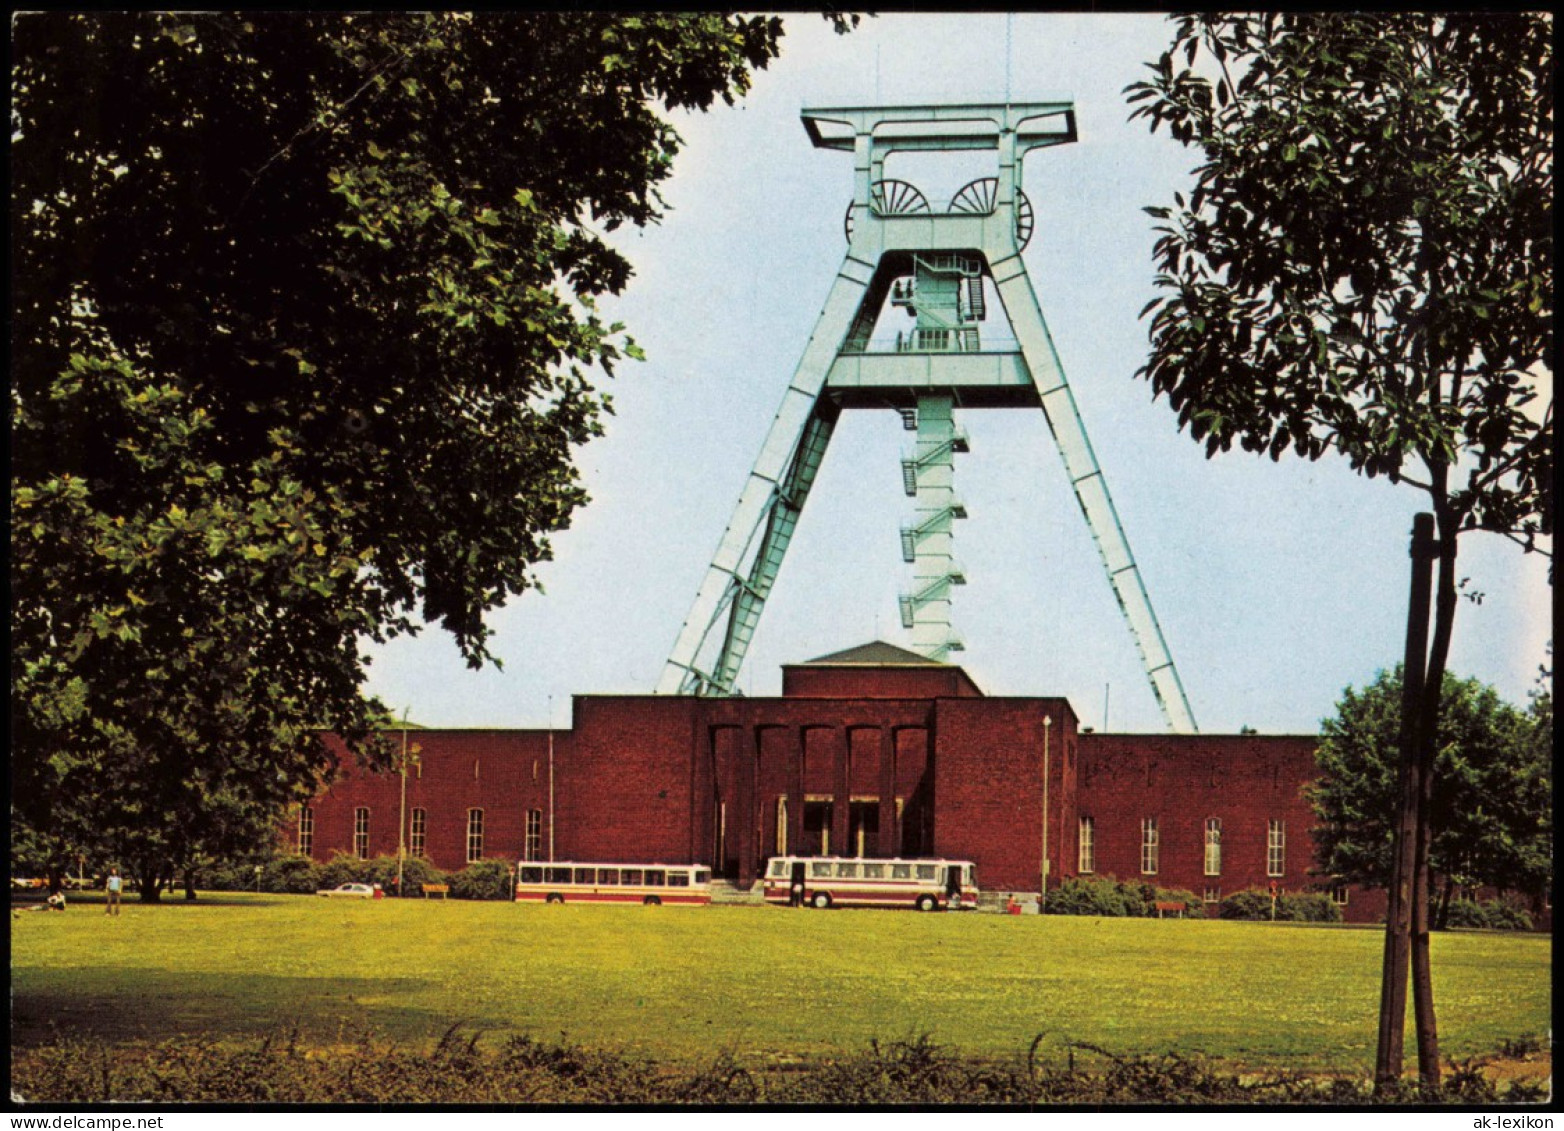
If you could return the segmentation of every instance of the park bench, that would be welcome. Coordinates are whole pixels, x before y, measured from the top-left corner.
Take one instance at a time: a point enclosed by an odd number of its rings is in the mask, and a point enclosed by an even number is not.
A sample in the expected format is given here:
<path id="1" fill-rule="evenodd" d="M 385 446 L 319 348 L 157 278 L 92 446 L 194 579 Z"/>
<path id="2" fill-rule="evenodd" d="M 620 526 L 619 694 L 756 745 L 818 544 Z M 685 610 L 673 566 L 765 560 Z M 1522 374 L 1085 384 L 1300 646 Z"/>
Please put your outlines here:
<path id="1" fill-rule="evenodd" d="M 447 898 L 449 891 L 449 884 L 436 884 L 426 883 L 421 885 L 422 893 L 426 899 L 431 895 L 439 895 L 442 899 Z"/>
<path id="2" fill-rule="evenodd" d="M 1158 919 L 1163 918 L 1166 913 L 1176 913 L 1177 917 L 1182 918 L 1186 910 L 1185 903 L 1177 901 L 1155 901 L 1154 906 Z"/>

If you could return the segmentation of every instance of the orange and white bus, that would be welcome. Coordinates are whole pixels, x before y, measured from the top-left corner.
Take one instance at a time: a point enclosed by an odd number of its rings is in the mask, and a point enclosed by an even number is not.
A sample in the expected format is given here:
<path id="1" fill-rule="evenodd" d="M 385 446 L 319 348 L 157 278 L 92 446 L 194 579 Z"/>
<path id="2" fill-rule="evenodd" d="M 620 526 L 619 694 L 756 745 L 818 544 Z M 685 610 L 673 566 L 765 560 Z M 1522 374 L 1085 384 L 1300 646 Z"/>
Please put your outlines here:
<path id="1" fill-rule="evenodd" d="M 704 905 L 710 903 L 710 868 L 702 865 L 627 864 L 523 861 L 518 864 L 515 897 L 517 901 L 532 901 L 559 904 L 570 902 L 610 903 L 637 903 L 647 905 Z"/>
<path id="2" fill-rule="evenodd" d="M 927 911 L 976 909 L 978 893 L 974 863 L 940 859 L 879 859 L 781 856 L 770 859 L 764 875 L 764 896 L 767 902 L 787 906 L 810 906 L 823 909 L 835 906 L 910 908 Z"/>

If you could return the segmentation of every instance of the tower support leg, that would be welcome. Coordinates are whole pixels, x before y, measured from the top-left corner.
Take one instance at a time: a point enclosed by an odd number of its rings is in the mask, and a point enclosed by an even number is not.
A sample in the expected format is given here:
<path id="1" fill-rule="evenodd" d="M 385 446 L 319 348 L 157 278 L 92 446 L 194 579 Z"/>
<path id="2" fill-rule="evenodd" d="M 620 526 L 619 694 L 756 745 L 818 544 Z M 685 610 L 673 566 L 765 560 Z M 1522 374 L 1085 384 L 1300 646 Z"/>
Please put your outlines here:
<path id="1" fill-rule="evenodd" d="M 829 438 L 836 412 L 818 402 L 822 388 L 873 277 L 874 265 L 847 255 L 741 494 L 656 687 L 663 694 L 731 694 L 745 653 Z M 716 628 L 726 613 L 730 619 L 724 631 Z"/>
<path id="2" fill-rule="evenodd" d="M 1195 733 L 1198 727 L 1096 458 L 1022 260 L 1017 254 L 995 262 L 992 267 L 996 287 L 1041 400 L 1043 411 L 1064 463 L 1071 485 L 1103 562 L 1110 583 L 1146 669 L 1154 694 L 1173 733 Z"/>

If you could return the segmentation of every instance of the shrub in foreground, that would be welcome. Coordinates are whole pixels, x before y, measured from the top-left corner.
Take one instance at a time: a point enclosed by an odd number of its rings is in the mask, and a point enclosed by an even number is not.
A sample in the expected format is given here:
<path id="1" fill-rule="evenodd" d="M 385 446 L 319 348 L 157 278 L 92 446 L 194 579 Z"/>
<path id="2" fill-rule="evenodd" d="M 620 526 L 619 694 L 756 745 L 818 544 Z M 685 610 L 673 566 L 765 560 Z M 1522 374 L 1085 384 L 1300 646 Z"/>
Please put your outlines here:
<path id="1" fill-rule="evenodd" d="M 364 1035 L 350 1047 L 304 1051 L 295 1032 L 245 1047 L 184 1040 L 135 1051 L 79 1041 L 13 1051 L 12 1093 L 19 1102 L 415 1103 L 724 1104 L 768 1103 L 805 1105 L 1068 1104 L 1277 1105 L 1395 1103 L 1442 1103 L 1469 1107 L 1490 1103 L 1532 1103 L 1546 1099 L 1544 1088 L 1517 1081 L 1502 1092 L 1477 1061 L 1458 1066 L 1436 1092 L 1408 1082 L 1395 1094 L 1375 1100 L 1365 1078 L 1313 1078 L 1291 1073 L 1247 1080 L 1199 1058 L 1176 1055 L 1120 1056 L 1090 1046 L 1070 1045 L 1065 1063 L 1044 1063 L 1036 1055 L 1041 1036 L 1026 1054 L 1004 1063 L 965 1057 L 923 1038 L 871 1044 L 865 1052 L 781 1067 L 751 1066 L 729 1052 L 699 1066 L 662 1064 L 643 1058 L 514 1036 L 492 1049 L 453 1026 L 431 1049 L 386 1045 Z"/>

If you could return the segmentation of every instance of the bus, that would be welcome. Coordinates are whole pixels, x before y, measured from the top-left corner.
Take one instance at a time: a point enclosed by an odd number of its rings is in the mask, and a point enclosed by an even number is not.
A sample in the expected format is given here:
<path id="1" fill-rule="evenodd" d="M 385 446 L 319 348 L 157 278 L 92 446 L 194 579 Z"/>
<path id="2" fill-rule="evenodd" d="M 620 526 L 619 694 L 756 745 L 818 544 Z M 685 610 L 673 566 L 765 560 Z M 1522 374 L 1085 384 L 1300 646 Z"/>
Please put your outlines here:
<path id="1" fill-rule="evenodd" d="M 599 903 L 637 903 L 649 906 L 670 905 L 705 905 L 710 903 L 710 867 L 701 865 L 628 864 L 524 861 L 518 864 L 515 900 L 562 904 L 568 902 Z"/>
<path id="2" fill-rule="evenodd" d="M 976 910 L 978 893 L 973 862 L 938 859 L 881 859 L 783 856 L 771 858 L 765 871 L 763 892 L 766 902 L 784 906 L 810 906 L 821 909 L 839 906 L 914 908 L 925 911 L 946 910 Z"/>

